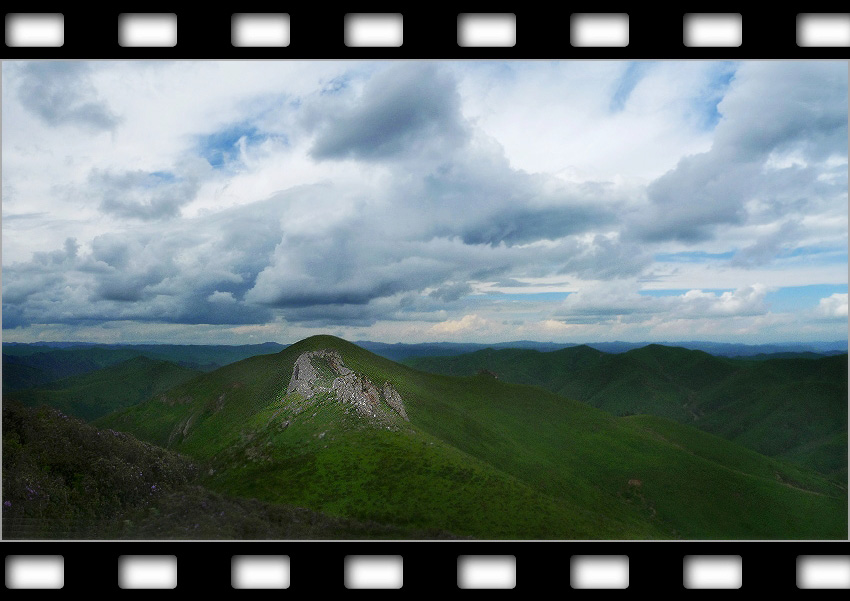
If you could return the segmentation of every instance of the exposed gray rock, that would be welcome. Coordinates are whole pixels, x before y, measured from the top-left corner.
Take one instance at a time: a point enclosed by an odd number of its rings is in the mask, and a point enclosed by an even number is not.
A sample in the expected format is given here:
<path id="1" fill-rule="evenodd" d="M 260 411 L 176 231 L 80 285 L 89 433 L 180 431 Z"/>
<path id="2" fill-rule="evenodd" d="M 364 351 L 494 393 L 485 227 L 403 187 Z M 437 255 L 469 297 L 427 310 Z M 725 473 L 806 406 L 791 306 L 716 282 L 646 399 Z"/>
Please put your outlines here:
<path id="1" fill-rule="evenodd" d="M 353 405 L 361 417 L 376 418 L 379 410 L 380 394 L 378 390 L 371 381 L 352 372 L 344 376 L 336 378 L 333 382 L 332 389 L 335 393 L 338 401 Z"/>
<path id="2" fill-rule="evenodd" d="M 409 421 L 401 396 L 389 382 L 385 382 L 380 390 L 370 379 L 347 368 L 338 352 L 333 350 L 308 351 L 298 357 L 293 367 L 293 373 L 287 389 L 287 394 L 297 393 L 304 399 L 310 399 L 320 393 L 333 393 L 338 402 L 351 406 L 360 417 L 380 425 L 386 425 L 397 422 L 398 418 Z M 317 365 L 317 360 L 327 365 L 335 377 L 328 385 L 327 378 L 323 383 L 321 374 L 324 368 Z"/>
<path id="3" fill-rule="evenodd" d="M 401 397 L 397 390 L 388 382 L 385 382 L 382 391 L 386 403 L 402 417 L 406 421 L 410 421 L 406 413 L 404 405 Z"/>
<path id="4" fill-rule="evenodd" d="M 312 352 L 301 354 L 297 359 L 293 368 L 293 373 L 287 389 L 287 395 L 296 392 L 306 399 L 311 398 L 317 391 L 314 386 L 314 384 L 318 378 L 318 374 L 311 361 Z"/>

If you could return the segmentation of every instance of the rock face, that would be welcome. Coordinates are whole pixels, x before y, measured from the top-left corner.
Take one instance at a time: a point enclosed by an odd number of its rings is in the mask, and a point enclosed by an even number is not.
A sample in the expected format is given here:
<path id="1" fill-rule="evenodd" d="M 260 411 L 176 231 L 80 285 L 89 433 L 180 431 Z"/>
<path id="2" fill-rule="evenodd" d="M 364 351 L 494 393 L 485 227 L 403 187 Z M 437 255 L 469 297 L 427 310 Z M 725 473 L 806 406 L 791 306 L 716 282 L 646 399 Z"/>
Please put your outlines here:
<path id="1" fill-rule="evenodd" d="M 402 417 L 406 421 L 410 421 L 406 413 L 401 396 L 389 382 L 385 382 L 382 390 L 386 403 Z"/>
<path id="2" fill-rule="evenodd" d="M 400 418 L 409 422 L 401 395 L 389 382 L 385 382 L 380 389 L 368 378 L 347 368 L 338 352 L 334 350 L 308 351 L 300 355 L 293 366 L 293 373 L 287 388 L 287 395 L 297 393 L 304 399 L 310 399 L 321 393 L 332 394 L 338 402 L 350 406 L 358 416 L 379 425 L 391 425 Z"/>

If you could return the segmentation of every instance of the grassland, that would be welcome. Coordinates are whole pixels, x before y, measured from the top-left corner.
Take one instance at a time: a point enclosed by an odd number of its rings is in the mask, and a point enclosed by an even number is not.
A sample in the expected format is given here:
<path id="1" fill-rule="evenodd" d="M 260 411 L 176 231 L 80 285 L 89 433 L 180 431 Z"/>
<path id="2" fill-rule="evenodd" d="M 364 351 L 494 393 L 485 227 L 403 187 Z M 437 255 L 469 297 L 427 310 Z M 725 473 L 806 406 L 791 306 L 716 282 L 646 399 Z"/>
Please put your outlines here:
<path id="1" fill-rule="evenodd" d="M 584 346 L 543 353 L 529 350 L 486 350 L 459 356 L 410 359 L 407 363 L 416 368 L 439 374 L 469 376 L 483 369 L 491 371 L 502 381 L 540 386 L 563 396 L 579 400 L 617 415 L 648 414 L 668 418 L 735 441 L 762 454 L 791 461 L 847 481 L 847 355 L 812 358 L 779 358 L 760 360 L 721 358 L 702 352 L 658 345 L 649 346 L 620 354 L 609 354 Z"/>
<path id="2" fill-rule="evenodd" d="M 164 395 L 100 419 L 96 425 L 120 430 L 193 458 L 202 465 L 202 484 L 220 494 L 307 508 L 341 518 L 382 523 L 412 531 L 448 531 L 455 535 L 489 539 L 619 539 L 676 538 L 699 539 L 838 539 L 847 538 L 847 484 L 783 460 L 764 456 L 735 443 L 661 417 L 620 417 L 541 388 L 509 383 L 485 375 L 454 377 L 431 374 L 389 361 L 335 337 L 311 337 L 274 355 L 259 356 L 237 362 L 174 387 Z M 398 430 L 377 429 L 356 420 L 329 397 L 304 400 L 285 393 L 294 362 L 303 351 L 336 349 L 348 367 L 378 383 L 390 382 L 402 395 L 411 422 Z M 596 361 L 591 355 L 577 360 Z"/>
<path id="3" fill-rule="evenodd" d="M 5 397 L 17 400 L 28 406 L 39 406 L 43 404 L 59 409 L 65 413 L 90 421 L 118 410 L 144 401 L 202 373 L 170 362 L 138 356 L 93 372 L 69 377 L 40 387 L 7 393 Z"/>
<path id="4" fill-rule="evenodd" d="M 13 401 L 6 401 L 3 408 L 3 494 L 2 517 L 4 539 L 254 539 L 453 538 L 448 532 L 408 530 L 391 525 L 342 518 L 300 508 L 219 494 L 199 485 L 199 465 L 184 456 L 138 440 L 130 435 L 109 430 L 100 430 L 51 408 L 27 408 Z"/>

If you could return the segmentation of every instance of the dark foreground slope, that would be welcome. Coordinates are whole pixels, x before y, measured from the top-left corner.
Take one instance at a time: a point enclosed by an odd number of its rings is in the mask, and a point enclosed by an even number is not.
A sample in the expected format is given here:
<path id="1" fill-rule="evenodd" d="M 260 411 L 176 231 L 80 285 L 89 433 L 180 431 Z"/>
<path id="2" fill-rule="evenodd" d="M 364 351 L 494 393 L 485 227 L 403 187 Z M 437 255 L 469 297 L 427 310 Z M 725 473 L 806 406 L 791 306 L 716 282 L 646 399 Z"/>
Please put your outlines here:
<path id="1" fill-rule="evenodd" d="M 703 352 L 656 345 L 649 346 L 621 354 L 607 354 L 585 346 L 544 353 L 526 350 L 487 350 L 460 356 L 411 359 L 407 362 L 416 368 L 447 375 L 472 375 L 483 369 L 491 371 L 504 381 L 541 386 L 553 392 L 582 401 L 617 415 L 648 414 L 669 418 L 727 438 L 767 455 L 795 461 L 805 466 L 847 480 L 847 354 L 813 359 L 781 358 L 756 361 L 715 357 Z"/>
<path id="2" fill-rule="evenodd" d="M 198 484 L 199 464 L 187 458 L 112 430 L 99 430 L 50 408 L 31 409 L 7 400 L 3 408 L 3 535 L 5 539 L 273 539 L 403 538 L 448 537 L 448 533 L 411 531 L 372 522 L 359 522 L 294 507 L 235 498 L 213 492 Z"/>
<path id="3" fill-rule="evenodd" d="M 219 493 L 305 507 L 338 516 L 390 524 L 409 529 L 438 529 L 476 538 L 555 539 L 688 538 L 696 539 L 845 538 L 847 534 L 846 488 L 806 470 L 758 454 L 739 445 L 668 420 L 656 418 L 621 418 L 541 389 L 505 383 L 486 376 L 459 378 L 428 374 L 391 362 L 340 339 L 317 335 L 276 354 L 251 358 L 193 379 L 152 400 L 111 415 L 97 422 L 205 462 L 204 484 Z M 297 391 L 287 393 L 294 365 L 305 352 L 334 350 L 347 368 L 380 388 L 389 386 L 400 394 L 409 422 L 396 415 L 387 421 L 362 417 L 328 393 L 306 399 Z M 374 405 L 377 414 L 394 416 L 383 399 Z M 329 368 L 314 362 L 320 377 Z"/>
<path id="4" fill-rule="evenodd" d="M 17 400 L 28 406 L 48 405 L 71 415 L 87 420 L 92 420 L 148 399 L 202 373 L 170 362 L 138 356 L 117 364 L 92 372 L 67 378 L 36 388 L 7 393 L 4 397 Z"/>

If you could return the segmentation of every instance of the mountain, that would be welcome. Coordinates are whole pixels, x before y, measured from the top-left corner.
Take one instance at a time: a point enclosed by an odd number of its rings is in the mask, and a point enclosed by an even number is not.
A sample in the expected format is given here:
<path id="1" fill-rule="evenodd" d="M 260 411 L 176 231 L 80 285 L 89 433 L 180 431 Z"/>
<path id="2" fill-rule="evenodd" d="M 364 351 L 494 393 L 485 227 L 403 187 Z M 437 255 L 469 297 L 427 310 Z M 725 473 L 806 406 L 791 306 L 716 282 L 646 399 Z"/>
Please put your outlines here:
<path id="1" fill-rule="evenodd" d="M 140 355 L 130 350 L 117 350 L 93 348 L 89 349 L 61 350 L 42 351 L 17 355 L 8 353 L 4 344 L 2 384 L 4 394 L 16 390 L 37 387 L 68 377 L 92 372 L 107 366 L 116 364 Z"/>
<path id="2" fill-rule="evenodd" d="M 522 341 L 506 342 L 489 345 L 474 343 L 454 343 L 446 342 L 424 343 L 396 343 L 392 344 L 368 341 L 358 341 L 354 343 L 380 356 L 396 361 L 400 361 L 414 357 L 459 355 L 473 352 L 487 348 L 523 348 L 544 351 L 551 351 L 574 345 L 545 342 Z"/>
<path id="3" fill-rule="evenodd" d="M 43 343 L 25 344 L 3 343 L 3 390 L 7 392 L 42 386 L 70 376 L 86 374 L 139 356 L 157 360 L 169 361 L 191 369 L 210 371 L 224 365 L 256 355 L 279 352 L 285 346 L 275 343 L 268 343 L 248 345 L 117 345 L 77 343 Z"/>
<path id="4" fill-rule="evenodd" d="M 547 353 L 524 350 L 485 350 L 461 356 L 409 359 L 407 363 L 416 368 L 445 375 L 470 376 L 483 369 L 491 371 L 504 381 L 539 386 L 561 395 L 579 400 L 617 415 L 647 414 L 668 418 L 735 441 L 766 455 L 796 461 L 811 468 L 847 480 L 847 354 L 814 358 L 777 358 L 753 360 L 716 357 L 704 352 L 659 345 L 650 345 L 619 354 L 607 354 L 584 345 Z"/>
<path id="5" fill-rule="evenodd" d="M 492 344 L 439 342 L 410 344 L 406 343 L 391 344 L 367 341 L 357 341 L 356 344 L 381 356 L 397 361 L 418 357 L 451 356 L 465 354 L 488 349 L 526 349 L 548 352 L 581 345 L 573 343 L 561 343 L 526 341 L 505 342 Z M 847 353 L 848 347 L 847 341 L 801 343 L 787 343 L 756 345 L 694 341 L 672 343 L 668 342 L 660 343 L 666 346 L 675 346 L 695 350 L 701 350 L 716 356 L 763 358 L 770 358 L 774 355 L 794 355 L 812 358 Z M 591 342 L 583 345 L 607 353 L 623 353 L 657 343 L 612 341 L 614 342 Z"/>
<path id="6" fill-rule="evenodd" d="M 171 388 L 196 376 L 202 372 L 183 367 L 167 361 L 150 359 L 142 355 L 105 368 L 56 381 L 41 387 L 7 393 L 6 398 L 16 399 L 26 405 L 35 406 L 45 404 L 59 409 L 65 413 L 87 420 L 92 420 L 122 408 L 136 404 Z"/>
<path id="7" fill-rule="evenodd" d="M 765 457 L 740 445 L 663 418 L 647 416 L 620 417 L 539 388 L 508 383 L 484 374 L 468 377 L 438 376 L 395 363 L 338 338 L 316 335 L 272 355 L 256 356 L 201 375 L 147 401 L 101 418 L 94 425 L 121 431 L 189 457 L 203 466 L 201 484 L 218 494 L 304 508 L 342 518 L 485 539 L 823 539 L 847 537 L 847 486 L 787 462 Z M 576 361 L 593 363 L 592 350 Z"/>
<path id="8" fill-rule="evenodd" d="M 75 342 L 39 342 L 35 343 L 3 343 L 3 390 L 7 392 L 42 386 L 60 379 L 90 372 L 139 356 L 168 361 L 193 369 L 211 371 L 225 365 L 256 355 L 277 353 L 286 346 L 274 342 L 246 345 L 107 344 Z M 399 343 L 393 344 L 365 341 L 359 341 L 358 345 L 392 361 L 403 361 L 409 358 L 460 355 L 487 349 L 528 349 L 547 352 L 578 346 L 574 344 L 526 341 L 519 341 L 489 344 L 439 342 L 411 344 Z M 684 347 L 702 350 L 720 356 L 746 356 L 755 359 L 772 358 L 776 353 L 813 358 L 826 355 L 847 353 L 847 341 L 830 343 L 784 344 L 755 346 L 699 342 L 678 343 Z M 585 345 L 609 353 L 621 353 L 643 347 L 648 343 L 602 342 Z"/>

